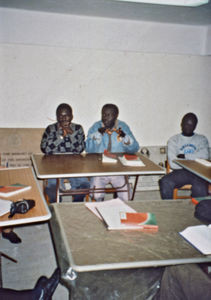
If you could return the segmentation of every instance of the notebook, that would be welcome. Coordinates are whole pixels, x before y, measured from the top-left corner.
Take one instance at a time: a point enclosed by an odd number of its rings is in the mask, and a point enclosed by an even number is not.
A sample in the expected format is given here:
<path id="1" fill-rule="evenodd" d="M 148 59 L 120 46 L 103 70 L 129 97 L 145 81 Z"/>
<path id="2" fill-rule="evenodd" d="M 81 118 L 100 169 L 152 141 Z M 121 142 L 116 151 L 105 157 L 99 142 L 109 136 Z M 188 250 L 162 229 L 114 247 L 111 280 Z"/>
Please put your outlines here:
<path id="1" fill-rule="evenodd" d="M 202 254 L 209 255 L 211 254 L 211 224 L 209 225 L 204 225 L 190 226 L 183 230 L 184 231 L 179 232 L 180 235 L 194 247 L 199 250 Z"/>
<path id="2" fill-rule="evenodd" d="M 0 196 L 5 197 L 9 197 L 17 194 L 28 190 L 31 189 L 31 186 L 24 185 L 22 184 L 16 183 L 16 184 L 1 186 L 0 187 Z"/>

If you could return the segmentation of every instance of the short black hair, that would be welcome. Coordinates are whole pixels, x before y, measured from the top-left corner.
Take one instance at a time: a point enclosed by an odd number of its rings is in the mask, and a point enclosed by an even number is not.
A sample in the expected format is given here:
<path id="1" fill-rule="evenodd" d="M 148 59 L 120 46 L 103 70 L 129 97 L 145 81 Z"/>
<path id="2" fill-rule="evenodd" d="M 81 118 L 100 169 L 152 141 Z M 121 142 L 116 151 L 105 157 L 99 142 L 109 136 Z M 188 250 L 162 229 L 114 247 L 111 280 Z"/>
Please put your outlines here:
<path id="1" fill-rule="evenodd" d="M 113 111 L 117 117 L 119 113 L 119 111 L 118 107 L 114 104 L 107 103 L 109 104 L 105 104 L 102 108 L 102 110 L 105 109 L 109 109 L 113 110 Z"/>
<path id="2" fill-rule="evenodd" d="M 59 112 L 64 109 L 70 112 L 71 116 L 72 114 L 72 108 L 69 104 L 65 103 L 62 103 L 57 107 L 56 112 L 57 117 L 59 113 Z"/>
<path id="3" fill-rule="evenodd" d="M 190 113 L 185 114 L 182 119 L 182 123 L 183 122 L 188 119 L 192 119 L 194 122 L 196 126 L 198 122 L 198 120 L 197 116 L 193 113 L 189 112 Z"/>

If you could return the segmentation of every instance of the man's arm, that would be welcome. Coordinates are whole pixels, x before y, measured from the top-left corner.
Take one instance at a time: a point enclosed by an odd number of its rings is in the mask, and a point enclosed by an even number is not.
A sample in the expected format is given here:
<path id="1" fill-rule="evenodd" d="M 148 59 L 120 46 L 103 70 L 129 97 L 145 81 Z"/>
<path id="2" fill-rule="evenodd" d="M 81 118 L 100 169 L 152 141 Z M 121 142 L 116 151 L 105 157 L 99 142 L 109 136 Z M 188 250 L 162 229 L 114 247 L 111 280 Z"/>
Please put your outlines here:
<path id="1" fill-rule="evenodd" d="M 81 125 L 76 125 L 75 131 L 73 133 L 73 139 L 77 140 L 76 141 L 75 143 L 73 140 L 71 152 L 75 153 L 79 153 L 78 154 L 84 151 L 85 147 L 85 136 L 83 128 Z"/>
<path id="2" fill-rule="evenodd" d="M 48 126 L 43 135 L 41 143 L 41 149 L 45 154 L 64 153 L 76 153 L 78 154 L 82 152 L 85 148 L 85 135 L 83 129 L 81 125 L 73 124 L 72 125 L 71 133 L 67 131 L 65 135 L 64 132 L 62 128 L 57 128 L 57 126 L 56 125 L 52 125 Z"/>
<path id="3" fill-rule="evenodd" d="M 173 160 L 180 158 L 185 158 L 183 157 L 177 157 L 182 154 L 177 152 L 179 151 L 178 150 L 177 143 L 175 135 L 174 137 L 172 137 L 168 140 L 167 145 L 167 156 L 169 164 L 171 169 L 181 169 L 181 167 L 173 162 Z"/>
<path id="4" fill-rule="evenodd" d="M 42 152 L 46 154 L 52 154 L 57 152 L 58 148 L 58 146 L 62 143 L 63 137 L 63 131 L 61 130 L 57 130 L 57 128 L 56 124 L 54 124 L 47 127 L 42 137 L 41 143 L 40 147 Z"/>
<path id="5" fill-rule="evenodd" d="M 123 122 L 119 122 L 118 125 L 117 132 L 113 132 L 112 135 L 116 137 L 112 139 L 113 143 L 112 144 L 112 148 L 114 152 L 121 152 L 134 153 L 138 151 L 139 149 L 139 145 L 131 131 L 128 125 L 127 124 Z M 100 133 L 98 129 L 102 127 L 102 122 L 100 121 L 98 122 L 97 122 L 89 129 L 86 142 L 86 151 L 89 153 L 103 153 L 106 148 L 107 150 L 108 144 L 108 134 L 106 133 Z M 119 135 L 119 139 L 117 139 L 118 134 Z"/>
<path id="6" fill-rule="evenodd" d="M 134 153 L 138 151 L 139 149 L 139 144 L 133 134 L 129 127 L 126 123 L 122 122 L 120 122 L 119 125 L 121 133 L 122 144 L 124 151 L 125 152 L 130 153 Z"/>
<path id="7" fill-rule="evenodd" d="M 201 135 L 199 140 L 198 145 L 199 145 L 197 150 L 190 159 L 194 159 L 198 158 L 207 159 L 209 158 L 209 144 L 207 138 L 205 136 Z"/>
<path id="8" fill-rule="evenodd" d="M 99 122 L 94 123 L 94 125 L 89 129 L 86 141 L 86 152 L 89 153 L 101 153 L 103 152 L 102 141 L 102 134 L 105 134 L 100 132 L 99 133 L 99 129 L 103 126 L 102 125 L 101 121 L 97 121 Z"/>

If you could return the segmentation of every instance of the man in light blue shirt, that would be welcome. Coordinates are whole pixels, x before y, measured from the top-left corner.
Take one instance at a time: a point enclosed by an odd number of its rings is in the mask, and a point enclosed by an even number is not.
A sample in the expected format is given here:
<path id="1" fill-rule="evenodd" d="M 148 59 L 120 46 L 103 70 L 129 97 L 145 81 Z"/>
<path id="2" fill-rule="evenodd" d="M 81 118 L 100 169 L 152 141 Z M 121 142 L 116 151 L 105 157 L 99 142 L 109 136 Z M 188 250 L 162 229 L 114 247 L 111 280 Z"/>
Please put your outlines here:
<path id="1" fill-rule="evenodd" d="M 102 109 L 102 116 L 101 121 L 96 122 L 89 130 L 86 142 L 86 152 L 91 153 L 102 153 L 106 150 L 112 153 L 136 153 L 139 149 L 139 145 L 132 133 L 129 127 L 125 122 L 118 120 L 119 111 L 117 106 L 113 104 L 105 104 Z M 106 185 L 110 183 L 114 188 L 126 186 L 126 184 L 124 176 L 107 176 L 105 177 L 92 177 L 91 182 L 91 188 L 105 188 Z M 102 201 L 104 198 L 104 193 L 95 193 L 94 197 L 96 201 Z M 118 197 L 123 200 L 128 200 L 128 192 L 119 192 Z"/>

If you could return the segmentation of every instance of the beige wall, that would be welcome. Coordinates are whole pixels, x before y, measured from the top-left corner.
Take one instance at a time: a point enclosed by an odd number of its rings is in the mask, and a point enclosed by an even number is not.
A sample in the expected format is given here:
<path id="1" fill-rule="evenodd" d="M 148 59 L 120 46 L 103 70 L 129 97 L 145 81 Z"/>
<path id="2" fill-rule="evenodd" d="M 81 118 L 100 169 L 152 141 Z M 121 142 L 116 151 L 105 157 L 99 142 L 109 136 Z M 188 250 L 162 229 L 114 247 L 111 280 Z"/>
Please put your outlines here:
<path id="1" fill-rule="evenodd" d="M 111 31 L 110 44 L 107 29 L 112 27 L 116 21 L 104 20 L 105 27 L 101 26 L 101 35 L 97 29 L 97 35 L 81 39 L 79 34 L 74 35 L 75 30 L 80 31 L 80 20 L 72 16 L 70 21 L 65 18 L 65 28 L 58 22 L 62 16 L 54 15 L 56 22 L 51 21 L 48 30 L 42 14 L 36 14 L 36 20 L 42 20 L 45 31 L 38 24 L 39 31 L 35 31 L 35 23 L 30 24 L 31 12 L 11 12 L 4 21 L 6 25 L 4 32 L 0 34 L 0 57 L 1 61 L 0 76 L 2 84 L 0 96 L 0 127 L 45 127 L 55 119 L 55 109 L 60 102 L 67 101 L 72 105 L 74 112 L 74 121 L 83 124 L 86 133 L 93 122 L 99 119 L 102 105 L 107 102 L 116 103 L 120 109 L 120 119 L 125 120 L 130 126 L 141 145 L 165 145 L 168 137 L 180 131 L 180 119 L 186 112 L 193 111 L 199 116 L 199 122 L 197 131 L 206 135 L 211 145 L 211 120 L 210 116 L 211 106 L 211 56 L 202 56 L 190 53 L 194 43 L 194 33 L 197 37 L 201 29 L 183 28 L 185 33 L 182 40 L 173 40 L 171 34 L 179 33 L 181 28 L 171 26 L 163 35 L 163 42 L 160 30 L 159 46 L 156 39 L 156 30 L 154 43 L 149 44 L 146 27 L 152 36 L 156 24 L 147 24 L 137 36 L 136 27 L 140 29 L 140 24 L 128 21 L 126 36 L 118 26 L 118 31 L 124 40 L 118 38 Z M 12 27 L 8 26 L 11 16 L 16 17 Z M 68 27 L 68 21 L 75 22 L 75 28 Z M 60 25 L 60 31 L 54 31 L 53 25 Z M 189 45 L 184 42 L 188 37 L 192 41 Z M 89 18 L 94 22 L 103 22 L 95 18 Z M 173 52 L 174 41 L 178 54 Z M 20 29 L 17 24 L 21 14 Z M 106 39 L 99 40 L 104 34 L 106 35 Z M 67 41 L 67 31 L 70 35 Z M 90 33 L 88 26 L 86 33 Z M 82 36 L 85 36 L 84 27 Z M 133 29 L 130 34 L 129 27 Z M 166 44 L 169 37 L 170 43 Z M 184 41 L 183 45 L 178 45 Z"/>

